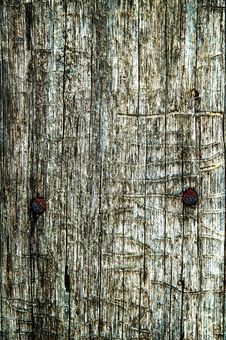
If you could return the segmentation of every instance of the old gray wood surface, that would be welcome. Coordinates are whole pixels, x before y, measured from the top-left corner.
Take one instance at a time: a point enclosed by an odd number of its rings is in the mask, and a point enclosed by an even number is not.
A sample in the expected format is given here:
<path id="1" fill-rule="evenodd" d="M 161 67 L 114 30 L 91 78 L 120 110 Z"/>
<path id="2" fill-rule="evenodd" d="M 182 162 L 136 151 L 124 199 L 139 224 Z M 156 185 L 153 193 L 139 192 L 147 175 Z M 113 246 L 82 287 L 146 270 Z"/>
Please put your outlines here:
<path id="1" fill-rule="evenodd" d="M 224 267 L 224 151 L 223 128 L 224 93 L 224 0 L 67 0 L 0 0 L 1 28 L 1 208 L 0 243 L 1 279 L 0 330 L 3 339 L 121 339 L 126 340 L 157 339 L 223 339 Z M 48 203 L 47 211 L 40 219 L 32 236 L 28 212 L 29 203 L 36 191 L 42 192 Z M 194 208 L 184 208 L 181 202 L 181 191 L 188 186 L 195 187 L 199 195 L 199 204 Z M 199 92 L 198 98 L 194 97 L 193 88 Z"/>

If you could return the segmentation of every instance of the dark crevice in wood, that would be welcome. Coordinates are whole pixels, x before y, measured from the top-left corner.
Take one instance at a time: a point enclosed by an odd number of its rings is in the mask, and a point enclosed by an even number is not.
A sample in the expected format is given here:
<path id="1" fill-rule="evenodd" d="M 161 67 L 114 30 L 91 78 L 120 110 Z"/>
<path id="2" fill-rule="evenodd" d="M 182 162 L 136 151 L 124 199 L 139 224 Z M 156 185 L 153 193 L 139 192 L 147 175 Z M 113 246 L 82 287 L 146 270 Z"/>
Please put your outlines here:
<path id="1" fill-rule="evenodd" d="M 164 202 L 164 277 L 166 274 L 166 265 L 165 261 L 166 257 L 166 211 L 167 209 L 166 204 L 167 184 L 167 135 L 168 137 L 167 130 L 167 109 L 168 89 L 169 73 L 168 64 L 169 60 L 168 51 L 169 42 L 168 44 L 168 10 L 167 1 L 165 4 L 165 25 L 164 30 L 165 50 L 165 102 L 164 127 L 164 179 L 165 177 L 164 184 L 164 197 L 165 195 Z"/>
<path id="2" fill-rule="evenodd" d="M 196 322 L 196 340 L 199 340 L 199 314 L 197 310 L 195 322 Z"/>
<path id="3" fill-rule="evenodd" d="M 139 0 L 137 3 L 137 60 L 137 68 L 138 66 L 137 73 L 137 77 L 138 76 L 137 80 L 138 84 L 137 93 L 137 106 L 136 110 L 137 120 L 137 137 L 138 159 L 138 163 L 139 165 L 140 155 L 140 125 L 140 119 L 138 119 L 140 115 L 140 102 L 141 82 L 141 61 L 140 57 L 141 57 L 140 26 L 141 13 L 140 12 L 140 7 L 141 5 Z M 143 274 L 143 269 L 144 263 L 143 261 L 143 266 L 140 267 L 139 280 L 139 311 L 138 316 L 139 314 L 138 323 L 138 340 L 142 339 L 141 338 L 141 296 L 142 292 Z M 130 9 L 133 3 L 131 0 L 130 5 Z M 145 242 L 144 244 L 144 250 L 145 248 Z M 145 229 L 145 224 L 144 227 Z"/>
<path id="4" fill-rule="evenodd" d="M 145 285 L 148 274 L 148 271 L 146 262 L 146 258 L 147 240 L 147 193 L 148 165 L 148 132 L 147 117 L 145 117 L 145 159 L 144 178 L 144 221 L 143 225 L 144 225 L 143 245 L 143 282 Z M 140 15 L 141 17 L 140 10 L 140 6 L 139 8 L 139 14 L 138 12 L 139 18 L 139 30 L 140 28 Z M 141 55 L 140 50 L 140 46 L 139 48 L 139 59 Z M 139 75 L 139 83 L 140 81 L 141 75 Z M 138 41 L 138 45 L 140 45 L 140 41 Z M 139 68 L 139 72 L 140 74 L 140 70 Z"/>
<path id="5" fill-rule="evenodd" d="M 138 340 L 141 340 L 141 320 L 142 316 L 141 309 L 141 300 L 142 288 L 142 284 L 143 278 L 142 271 L 140 268 L 139 275 L 139 294 L 138 311 Z"/>
<path id="6" fill-rule="evenodd" d="M 67 66 L 68 34 L 67 29 L 68 13 L 68 9 L 67 2 L 68 1 L 64 0 L 63 4 L 64 14 L 64 36 L 63 59 L 63 63 L 62 96 L 63 105 L 62 120 L 62 124 L 61 157 L 61 183 L 63 186 L 64 171 L 65 162 L 64 164 L 65 142 L 64 137 L 65 139 L 66 117 L 66 113 L 67 111 L 65 94 L 66 90 L 67 72 Z M 69 261 L 68 256 L 68 222 L 67 220 L 68 206 L 67 204 L 68 200 L 66 200 L 66 205 L 64 211 L 64 215 L 66 216 L 66 220 L 64 221 L 65 225 L 65 255 L 66 259 L 65 272 L 65 288 L 67 293 L 69 294 L 68 299 L 68 339 L 72 338 L 71 337 L 71 293 L 70 280 L 70 276 L 68 272 L 68 265 Z M 68 185 L 69 177 L 67 174 L 67 179 L 66 192 L 68 192 Z"/>
<path id="7" fill-rule="evenodd" d="M 223 332 L 223 338 L 225 338 L 226 334 L 226 76 L 224 72 L 224 115 L 222 129 L 224 130 L 222 131 L 224 142 L 224 185 L 225 189 L 224 198 L 224 263 L 223 284 L 223 304 L 222 308 L 223 314 L 223 328 L 222 326 Z M 224 44 L 224 64 L 226 70 L 226 47 Z M 224 38 L 226 41 L 226 23 L 225 21 L 224 24 Z M 225 5 L 224 14 L 224 20 L 226 21 L 226 7 Z"/>
<path id="8" fill-rule="evenodd" d="M 169 60 L 170 58 L 168 48 L 169 48 L 168 33 L 169 26 L 168 21 L 168 5 L 165 1 L 164 12 L 165 10 L 164 17 L 165 21 L 164 26 L 165 58 L 165 86 L 164 95 L 165 93 L 164 108 L 165 112 L 164 113 L 164 179 L 165 177 L 164 184 L 164 211 L 163 215 L 164 221 L 164 250 L 163 261 L 164 271 L 163 275 L 166 276 L 166 255 L 167 249 L 166 251 L 167 243 L 167 175 L 168 177 L 167 168 L 167 136 L 168 138 L 167 129 L 167 115 L 168 109 L 169 87 Z M 170 324 L 167 325 L 166 314 L 164 310 L 163 317 L 164 320 L 163 325 L 163 329 L 161 333 L 161 337 L 166 337 L 167 330 L 169 333 Z"/>
<path id="9" fill-rule="evenodd" d="M 95 100 L 99 107 L 98 114 L 98 142 L 97 146 L 98 146 L 96 155 L 97 159 L 98 167 L 98 230 L 98 250 L 97 254 L 98 258 L 98 293 L 97 291 L 98 299 L 98 338 L 102 339 L 103 327 L 104 327 L 102 294 L 103 278 L 102 268 L 103 262 L 102 256 L 103 250 L 103 231 L 104 233 L 103 224 L 103 208 L 104 192 L 103 187 L 105 178 L 104 175 L 105 171 L 104 166 L 105 150 L 102 144 L 102 134 L 103 120 L 102 111 L 103 101 L 105 94 L 104 80 L 107 63 L 106 56 L 102 55 L 107 43 L 106 28 L 106 18 L 103 14 L 103 10 L 106 14 L 108 10 L 105 1 L 102 5 L 96 0 L 95 12 L 96 10 L 96 18 L 94 15 L 94 33 L 96 36 L 96 43 L 95 47 L 93 51 L 95 53 L 92 57 L 96 56 L 95 70 L 93 70 L 94 79 L 90 80 L 96 82 L 97 86 L 93 87 L 94 91 L 94 96 Z"/>
<path id="10" fill-rule="evenodd" d="M 200 212 L 199 203 L 198 201 L 197 212 L 197 255 L 198 259 L 197 259 L 199 274 L 199 291 L 203 290 L 202 289 L 203 278 L 202 251 L 202 233 L 201 229 L 202 227 L 200 221 Z M 198 119 L 196 119 L 196 135 L 198 136 L 197 141 L 198 158 L 199 170 L 201 167 L 202 145 L 201 136 L 202 130 L 201 121 Z M 197 303 L 198 304 L 197 309 L 198 309 L 196 317 L 196 328 L 197 340 L 199 339 L 198 335 L 199 325 L 199 312 L 201 304 L 201 295 Z M 202 178 L 200 178 L 200 174 L 199 172 L 199 177 L 200 179 L 197 184 L 198 192 L 198 193 L 201 198 L 202 194 Z"/>
<path id="11" fill-rule="evenodd" d="M 68 265 L 66 265 L 65 268 L 65 274 L 64 279 L 65 289 L 68 294 L 70 291 L 70 276 L 68 270 Z"/>
<path id="12" fill-rule="evenodd" d="M 183 340 L 184 338 L 184 320 L 183 322 L 184 314 L 184 283 L 185 285 L 183 278 L 181 281 L 181 291 L 182 289 L 181 298 L 181 308 L 180 325 L 180 340 Z"/>
<path id="13" fill-rule="evenodd" d="M 65 132 L 66 112 L 66 101 L 65 97 L 66 81 L 67 69 L 66 71 L 67 63 L 67 4 L 65 0 L 64 3 L 64 12 L 65 10 L 64 17 L 64 41 L 63 60 L 63 73 L 62 96 L 63 104 L 62 123 L 62 134 L 61 153 L 61 180 L 63 177 L 63 167 L 64 161 L 63 163 L 64 153 L 64 142 Z"/>
<path id="14" fill-rule="evenodd" d="M 67 198 L 65 205 L 64 211 L 65 221 L 65 262 L 66 260 L 65 269 L 65 288 L 67 293 L 69 293 L 68 302 L 68 339 L 70 339 L 71 335 L 71 299 L 70 301 L 71 296 L 71 292 L 70 279 L 68 263 L 69 263 L 69 255 L 68 228 L 68 200 Z M 69 177 L 67 174 L 67 178 L 66 191 L 67 193 L 69 190 Z M 67 164 L 67 169 L 69 168 Z"/>
<path id="15" fill-rule="evenodd" d="M 202 109 L 201 106 L 201 98 L 199 98 L 199 93 L 196 89 L 197 85 L 198 87 L 197 80 L 197 75 L 199 51 L 199 34 L 200 24 L 199 5 L 197 1 L 196 6 L 196 26 L 197 28 L 195 37 L 196 41 L 195 40 L 196 46 L 195 61 L 195 70 L 194 68 L 195 76 L 194 74 L 195 80 L 195 84 L 194 82 L 195 89 L 190 91 L 193 96 L 192 102 L 194 113 L 195 114 Z M 198 201 L 197 212 L 197 254 L 198 258 L 197 260 L 199 272 L 199 289 L 201 292 L 202 286 L 203 277 L 202 273 L 203 271 L 202 260 L 202 237 L 200 218 L 199 205 Z M 196 132 L 197 138 L 196 147 L 198 151 L 197 159 L 198 158 L 199 169 L 201 168 L 202 146 L 202 141 L 201 130 L 202 132 L 201 119 L 196 118 L 195 125 Z M 198 192 L 199 196 L 202 196 L 202 191 L 201 193 L 202 185 L 202 179 L 200 176 L 200 170 L 196 170 L 199 172 L 196 176 L 200 179 L 197 184 Z M 196 315 L 196 335 L 198 340 L 199 326 L 199 321 L 198 317 L 199 313 L 198 313 Z M 201 296 L 197 303 L 198 312 L 200 307 L 201 303 Z"/>
<path id="16" fill-rule="evenodd" d="M 93 48 L 93 43 L 91 43 L 90 50 L 90 102 L 89 107 L 90 111 L 89 116 L 89 127 L 88 132 L 89 130 L 88 141 L 88 157 L 89 161 L 88 166 L 90 167 L 92 164 L 92 127 L 93 99 L 93 85 L 94 81 L 93 76 L 93 53 L 94 55 Z M 91 277 L 90 271 L 92 264 L 92 256 L 90 256 L 90 252 L 88 252 L 87 255 L 87 306 L 87 310 L 89 311 L 91 307 L 90 298 L 90 292 L 89 285 L 90 275 Z M 87 245 L 89 250 L 91 245 L 92 244 L 91 235 L 91 226 L 92 224 L 90 216 L 91 216 L 91 202 L 90 200 L 89 208 L 89 212 L 90 212 L 87 217 Z M 93 339 L 92 338 L 92 327 L 90 318 L 90 314 L 91 313 L 87 312 L 87 322 L 89 326 L 89 340 Z M 91 183 L 90 185 L 91 179 L 88 184 L 88 189 L 90 196 L 92 193 Z M 92 15 L 92 27 L 94 27 L 93 25 L 94 21 L 93 14 Z M 93 37 L 93 30 L 92 32 L 92 39 Z"/>
<path id="17" fill-rule="evenodd" d="M 184 237 L 185 217 L 185 207 L 183 204 L 182 217 L 183 215 L 182 222 L 182 234 L 181 253 L 181 271 L 180 275 L 181 293 L 181 301 L 180 320 L 180 340 L 183 340 L 184 336 L 184 288 Z M 183 190 L 184 188 L 184 158 L 186 158 L 184 147 L 184 131 L 183 124 L 181 128 L 182 130 L 182 149 L 181 160 L 182 158 L 181 165 L 181 184 Z"/>
<path id="18" fill-rule="evenodd" d="M 34 114 L 35 102 L 35 73 L 33 73 L 31 79 L 31 110 L 29 110 L 29 122 L 30 132 L 28 142 L 28 151 L 30 155 L 30 189 L 28 193 L 28 198 L 31 193 L 33 198 L 37 187 L 37 169 L 35 149 L 37 140 L 35 130 L 35 118 Z M 31 205 L 28 207 L 29 211 L 29 221 L 30 225 L 29 244 L 28 242 L 29 250 L 29 264 L 30 266 L 28 276 L 30 280 L 29 286 L 30 290 L 31 312 L 31 319 L 29 320 L 31 323 L 31 337 L 35 339 L 36 333 L 34 302 L 34 285 L 35 279 L 34 275 L 35 267 L 35 257 L 34 253 L 35 237 L 35 231 L 37 223 L 37 217 L 33 216 L 33 215 L 30 209 Z M 30 66 L 32 65 L 34 71 L 35 67 L 35 61 L 33 48 L 32 41 L 32 24 L 33 26 L 32 17 L 32 3 L 28 3 L 25 8 L 26 10 L 26 27 L 27 47 L 30 52 Z"/>
<path id="19" fill-rule="evenodd" d="M 2 139 L 0 145 L 0 149 L 1 171 L 1 181 L 0 186 L 1 184 L 0 191 L 1 195 L 0 206 L 1 210 L 0 219 L 0 295 L 1 299 L 0 306 L 1 310 L 0 331 L 0 336 L 4 337 L 3 336 L 3 304 L 2 287 L 3 277 L 2 278 L 3 270 L 2 272 L 3 265 L 4 243 L 3 230 L 3 219 L 5 200 L 5 175 L 3 175 L 7 172 L 2 170 L 5 169 L 5 145 L 6 135 L 5 137 L 6 125 L 5 121 L 6 119 L 5 115 L 4 98 L 5 85 L 6 79 L 4 70 L 5 64 L 3 50 L 3 42 L 1 38 L 1 49 L 0 82 L 0 116 L 2 127 Z M 3 24 L 3 16 L 2 18 L 3 10 L 2 12 L 3 7 L 3 3 L 1 3 L 0 16 L 1 23 Z M 3 36 L 2 27 L 1 28 L 1 36 Z"/>
<path id="20" fill-rule="evenodd" d="M 124 208 L 123 211 L 123 218 L 122 223 L 123 231 L 122 229 L 123 234 L 122 243 L 123 241 L 122 248 L 122 252 L 123 256 L 122 261 L 122 265 L 123 271 L 122 276 L 122 285 L 123 295 L 122 300 L 123 305 L 122 312 L 122 340 L 124 340 L 124 314 L 125 296 L 125 214 L 126 212 Z M 125 189 L 123 187 L 123 199 L 124 197 L 124 191 Z"/>
<path id="21" fill-rule="evenodd" d="M 99 209 L 98 220 L 99 227 L 98 234 L 98 246 L 99 250 L 98 265 L 98 336 L 101 337 L 102 327 L 103 329 L 102 308 L 102 304 L 101 299 L 102 293 L 102 249 L 103 239 L 102 210 L 102 175 L 103 167 L 102 158 L 101 156 L 100 163 L 99 184 L 99 206 L 98 211 Z"/>
<path id="22" fill-rule="evenodd" d="M 34 299 L 33 286 L 33 282 L 34 262 L 35 260 L 33 254 L 32 240 L 30 236 L 29 244 L 30 260 L 30 285 L 29 283 L 30 292 L 31 310 L 31 315 L 32 330 L 31 332 L 33 337 L 35 334 L 35 324 L 34 307 Z"/>
<path id="23" fill-rule="evenodd" d="M 32 3 L 26 3 L 25 6 L 25 13 L 26 27 L 26 31 L 27 49 L 30 50 L 31 50 L 32 46 L 32 26 L 33 22 L 32 9 Z"/>
<path id="24" fill-rule="evenodd" d="M 170 289 L 169 306 L 169 340 L 173 339 L 173 337 L 171 337 L 171 327 L 172 311 L 172 297 L 173 281 L 173 261 L 171 256 L 171 260 L 170 275 Z"/>
<path id="25" fill-rule="evenodd" d="M 147 152 L 148 149 L 147 146 L 148 135 L 147 130 L 147 124 L 146 122 L 145 135 L 145 167 L 144 180 L 145 178 L 144 187 L 144 233 L 143 240 L 144 238 L 143 245 L 143 282 L 145 285 L 147 277 L 146 258 L 146 253 L 147 235 L 146 237 L 147 231 L 147 175 L 147 157 L 148 159 Z"/>

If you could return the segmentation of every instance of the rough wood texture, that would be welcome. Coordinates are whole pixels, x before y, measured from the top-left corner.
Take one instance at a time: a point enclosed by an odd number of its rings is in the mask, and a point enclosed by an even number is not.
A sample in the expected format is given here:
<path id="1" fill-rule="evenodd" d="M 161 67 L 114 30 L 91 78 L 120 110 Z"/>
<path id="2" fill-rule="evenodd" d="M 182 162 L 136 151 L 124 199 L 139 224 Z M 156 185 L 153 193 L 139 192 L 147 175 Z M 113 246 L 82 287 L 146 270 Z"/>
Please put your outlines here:
<path id="1" fill-rule="evenodd" d="M 1 26 L 1 205 L 2 209 L 0 237 L 1 285 L 1 336 L 5 339 L 122 339 L 126 340 L 191 339 L 223 339 L 224 299 L 224 153 L 223 126 L 224 96 L 224 0 L 85 0 L 81 1 L 43 0 L 0 0 Z M 29 203 L 36 191 L 42 192 L 48 203 L 47 213 L 40 217 L 33 233 L 28 211 Z M 188 186 L 197 188 L 199 203 L 195 208 L 185 208 L 181 202 L 181 191 Z"/>

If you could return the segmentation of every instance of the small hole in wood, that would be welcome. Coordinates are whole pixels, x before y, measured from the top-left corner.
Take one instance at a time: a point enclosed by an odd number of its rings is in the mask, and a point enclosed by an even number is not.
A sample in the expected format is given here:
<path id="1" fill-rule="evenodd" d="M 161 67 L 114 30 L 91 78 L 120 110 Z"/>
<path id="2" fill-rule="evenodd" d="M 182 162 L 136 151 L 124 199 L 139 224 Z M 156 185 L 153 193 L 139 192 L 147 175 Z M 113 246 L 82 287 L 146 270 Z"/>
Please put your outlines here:
<path id="1" fill-rule="evenodd" d="M 194 88 L 190 90 L 190 98 L 195 98 L 199 97 L 199 93 L 197 89 Z"/>

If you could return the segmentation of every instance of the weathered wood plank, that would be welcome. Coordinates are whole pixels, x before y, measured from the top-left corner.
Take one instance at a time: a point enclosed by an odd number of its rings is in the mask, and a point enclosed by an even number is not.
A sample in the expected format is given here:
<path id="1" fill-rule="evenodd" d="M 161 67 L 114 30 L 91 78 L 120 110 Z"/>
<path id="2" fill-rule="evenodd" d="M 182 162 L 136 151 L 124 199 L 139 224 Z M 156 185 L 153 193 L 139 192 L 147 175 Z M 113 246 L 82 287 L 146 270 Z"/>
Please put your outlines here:
<path id="1" fill-rule="evenodd" d="M 5 339 L 67 339 L 220 339 L 223 333 L 224 195 L 225 190 L 223 124 L 224 98 L 224 1 L 175 0 L 131 1 L 127 0 L 69 1 L 56 0 L 40 1 L 10 1 L 1 1 L 1 210 L 1 302 L 0 306 L 1 334 Z M 37 190 L 44 195 L 48 204 L 47 212 L 40 218 L 32 235 L 28 211 L 29 202 Z M 195 187 L 199 195 L 199 204 L 193 208 L 182 207 L 181 191 L 188 186 Z"/>

